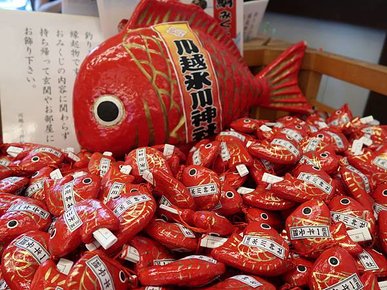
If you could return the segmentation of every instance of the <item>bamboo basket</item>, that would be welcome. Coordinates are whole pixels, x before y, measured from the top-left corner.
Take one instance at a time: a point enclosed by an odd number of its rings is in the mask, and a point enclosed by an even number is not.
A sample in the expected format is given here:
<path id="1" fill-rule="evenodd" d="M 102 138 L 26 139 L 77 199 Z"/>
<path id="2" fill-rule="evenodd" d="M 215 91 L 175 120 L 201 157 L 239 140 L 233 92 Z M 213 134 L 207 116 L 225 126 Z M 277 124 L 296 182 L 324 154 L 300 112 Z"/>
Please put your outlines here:
<path id="1" fill-rule="evenodd" d="M 383 95 L 387 96 L 387 67 L 369 63 L 330 53 L 312 49 L 307 49 L 303 60 L 299 78 L 299 83 L 300 87 L 310 104 L 323 111 L 330 112 L 336 110 L 316 100 L 322 76 L 325 75 L 374 91 Z M 254 72 L 258 72 L 262 66 L 267 65 L 289 46 L 289 44 L 281 41 L 265 41 L 258 39 L 244 44 L 244 58 L 250 68 Z M 252 113 L 254 117 L 264 119 L 273 120 L 287 114 L 286 112 L 261 108 L 255 108 Z"/>

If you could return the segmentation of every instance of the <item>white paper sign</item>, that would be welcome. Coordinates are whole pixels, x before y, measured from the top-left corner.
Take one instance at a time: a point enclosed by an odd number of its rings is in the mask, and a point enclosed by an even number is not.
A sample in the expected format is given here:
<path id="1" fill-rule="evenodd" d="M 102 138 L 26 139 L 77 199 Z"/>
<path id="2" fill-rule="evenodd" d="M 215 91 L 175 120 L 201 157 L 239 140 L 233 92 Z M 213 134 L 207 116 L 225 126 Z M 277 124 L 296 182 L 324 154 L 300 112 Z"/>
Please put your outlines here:
<path id="1" fill-rule="evenodd" d="M 66 14 L 81 15 L 90 16 L 94 16 L 99 17 L 98 12 L 97 1 L 95 0 L 62 0 L 62 13 Z"/>
<path id="2" fill-rule="evenodd" d="M 244 42 L 258 37 L 259 28 L 269 0 L 254 0 L 256 1 L 245 2 L 243 10 L 244 18 Z"/>
<path id="3" fill-rule="evenodd" d="M 3 142 L 30 142 L 43 143 L 62 148 L 71 147 L 79 148 L 74 129 L 72 113 L 72 95 L 74 82 L 78 68 L 87 54 L 102 41 L 98 19 L 94 17 L 66 15 L 61 14 L 13 11 L 0 10 L 0 37 L 3 41 L 0 47 L 0 88 Z"/>

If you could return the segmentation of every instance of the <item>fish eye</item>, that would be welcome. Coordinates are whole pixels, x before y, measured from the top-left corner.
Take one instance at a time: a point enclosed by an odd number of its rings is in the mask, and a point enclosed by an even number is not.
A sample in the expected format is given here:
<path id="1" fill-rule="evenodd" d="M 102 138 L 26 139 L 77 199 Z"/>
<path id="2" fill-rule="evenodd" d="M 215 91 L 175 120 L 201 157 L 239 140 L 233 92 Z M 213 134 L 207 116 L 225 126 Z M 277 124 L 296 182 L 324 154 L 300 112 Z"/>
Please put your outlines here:
<path id="1" fill-rule="evenodd" d="M 118 97 L 110 95 L 103 95 L 96 100 L 94 104 L 93 110 L 94 116 L 98 123 L 105 126 L 112 126 L 117 124 L 121 122 L 124 116 L 124 107 L 122 103 Z"/>
<path id="2" fill-rule="evenodd" d="M 122 283 L 125 283 L 127 278 L 124 272 L 121 270 L 119 273 L 119 278 Z"/>
<path id="3" fill-rule="evenodd" d="M 324 158 L 328 157 L 330 155 L 326 152 L 322 153 L 319 155 Z"/>
<path id="4" fill-rule="evenodd" d="M 337 257 L 333 256 L 331 256 L 330 258 L 329 256 L 328 262 L 331 266 L 335 267 L 339 265 L 340 263 L 339 259 Z"/>
<path id="5" fill-rule="evenodd" d="M 244 123 L 250 123 L 252 121 L 249 119 L 244 119 Z"/>
<path id="6" fill-rule="evenodd" d="M 138 192 L 138 189 L 136 188 L 132 188 L 131 190 L 130 188 L 130 193 L 137 192 Z"/>
<path id="7" fill-rule="evenodd" d="M 290 116 L 286 116 L 286 120 L 292 120 L 292 117 Z"/>
<path id="8" fill-rule="evenodd" d="M 212 144 L 210 143 L 208 144 L 207 145 L 206 143 L 205 148 L 208 149 L 212 147 Z"/>
<path id="9" fill-rule="evenodd" d="M 90 178 L 86 178 L 82 180 L 82 183 L 87 185 L 88 184 L 92 183 L 92 179 Z"/>
<path id="10" fill-rule="evenodd" d="M 297 271 L 301 273 L 305 273 L 307 269 L 304 265 L 298 265 L 297 267 Z"/>
<path id="11" fill-rule="evenodd" d="M 316 166 L 312 166 L 313 169 L 319 171 L 320 169 L 320 167 Z"/>
<path id="12" fill-rule="evenodd" d="M 302 130 L 302 126 L 298 125 L 296 125 L 295 128 L 300 130 L 301 128 Z"/>
<path id="13" fill-rule="evenodd" d="M 38 177 L 39 171 L 36 171 L 31 177 L 32 178 L 36 177 L 37 175 Z"/>
<path id="14" fill-rule="evenodd" d="M 338 115 L 342 113 L 342 112 L 343 111 L 339 110 L 337 111 L 336 112 L 337 116 Z"/>
<path id="15" fill-rule="evenodd" d="M 160 216 L 163 221 L 168 222 L 168 220 L 169 220 L 167 216 L 163 214 L 160 215 Z"/>
<path id="16" fill-rule="evenodd" d="M 39 156 L 35 156 L 31 158 L 31 161 L 33 162 L 37 162 L 41 159 L 40 158 Z"/>
<path id="17" fill-rule="evenodd" d="M 350 200 L 347 198 L 342 198 L 340 201 L 340 202 L 342 205 L 346 205 L 350 204 Z"/>
<path id="18" fill-rule="evenodd" d="M 318 133 L 317 138 L 322 139 L 324 138 L 324 135 L 323 134 L 319 134 Z"/>
<path id="19" fill-rule="evenodd" d="M 270 225 L 266 224 L 267 223 L 262 223 L 261 226 L 262 229 L 271 229 Z"/>
<path id="20" fill-rule="evenodd" d="M 262 219 L 267 220 L 268 220 L 268 215 L 265 213 L 261 213 L 261 215 L 260 215 Z"/>
<path id="21" fill-rule="evenodd" d="M 7 223 L 7 228 L 12 229 L 18 226 L 19 222 L 16 220 L 12 220 Z"/>
<path id="22" fill-rule="evenodd" d="M 190 169 L 189 171 L 189 175 L 192 176 L 196 175 L 197 171 L 196 169 Z"/>
<path id="23" fill-rule="evenodd" d="M 54 228 L 50 233 L 50 239 L 52 239 L 56 234 L 56 228 Z"/>
<path id="24" fill-rule="evenodd" d="M 386 189 L 382 191 L 382 195 L 385 196 L 387 196 L 387 189 Z"/>
<path id="25" fill-rule="evenodd" d="M 310 215 L 312 213 L 312 209 L 310 207 L 306 207 L 302 209 L 302 213 L 305 215 Z"/>
<path id="26" fill-rule="evenodd" d="M 227 191 L 226 193 L 226 197 L 231 199 L 232 198 L 234 197 L 234 193 L 231 191 Z"/>

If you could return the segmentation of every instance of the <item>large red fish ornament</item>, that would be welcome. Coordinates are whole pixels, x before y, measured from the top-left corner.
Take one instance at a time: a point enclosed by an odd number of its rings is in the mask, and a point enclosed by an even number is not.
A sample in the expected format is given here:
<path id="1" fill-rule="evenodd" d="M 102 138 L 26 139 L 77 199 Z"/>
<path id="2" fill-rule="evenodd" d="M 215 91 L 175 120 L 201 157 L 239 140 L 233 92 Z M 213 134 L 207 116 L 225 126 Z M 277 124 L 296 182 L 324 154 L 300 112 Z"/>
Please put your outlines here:
<path id="1" fill-rule="evenodd" d="M 182 4 L 177 1 L 153 0 L 142 0 L 131 18 L 121 32 L 104 42 L 85 59 L 80 69 L 75 83 L 73 99 L 74 107 L 73 112 L 77 137 L 82 147 L 92 151 L 102 152 L 108 150 L 117 155 L 123 155 L 135 147 L 166 143 L 175 144 L 200 140 L 218 133 L 236 118 L 247 113 L 250 107 L 255 105 L 298 112 L 306 112 L 310 109 L 297 84 L 297 77 L 306 45 L 303 41 L 292 47 L 256 76 L 252 75 L 232 40 L 214 18 L 207 15 L 198 6 Z"/>

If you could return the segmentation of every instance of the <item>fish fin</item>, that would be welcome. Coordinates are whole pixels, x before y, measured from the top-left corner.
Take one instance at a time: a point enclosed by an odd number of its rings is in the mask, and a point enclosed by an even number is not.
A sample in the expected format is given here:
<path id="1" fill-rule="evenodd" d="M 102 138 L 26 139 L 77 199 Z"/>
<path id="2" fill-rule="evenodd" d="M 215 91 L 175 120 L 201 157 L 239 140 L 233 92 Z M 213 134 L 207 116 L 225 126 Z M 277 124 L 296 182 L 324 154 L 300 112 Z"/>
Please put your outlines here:
<path id="1" fill-rule="evenodd" d="M 306 42 L 299 42 L 286 50 L 280 55 L 270 64 L 269 64 L 255 76 L 262 81 L 264 90 L 262 96 L 260 106 L 268 108 L 303 113 L 309 113 L 313 110 L 298 86 L 298 75 L 303 57 L 305 52 L 306 46 Z"/>
<path id="2" fill-rule="evenodd" d="M 168 22 L 188 22 L 192 29 L 201 31 L 211 36 L 227 48 L 238 60 L 243 61 L 243 59 L 237 47 L 232 39 L 214 18 L 205 13 L 203 9 L 196 5 L 182 3 L 176 0 L 142 0 L 137 6 L 125 28 L 130 30 L 139 28 L 148 27 L 156 24 Z"/>

